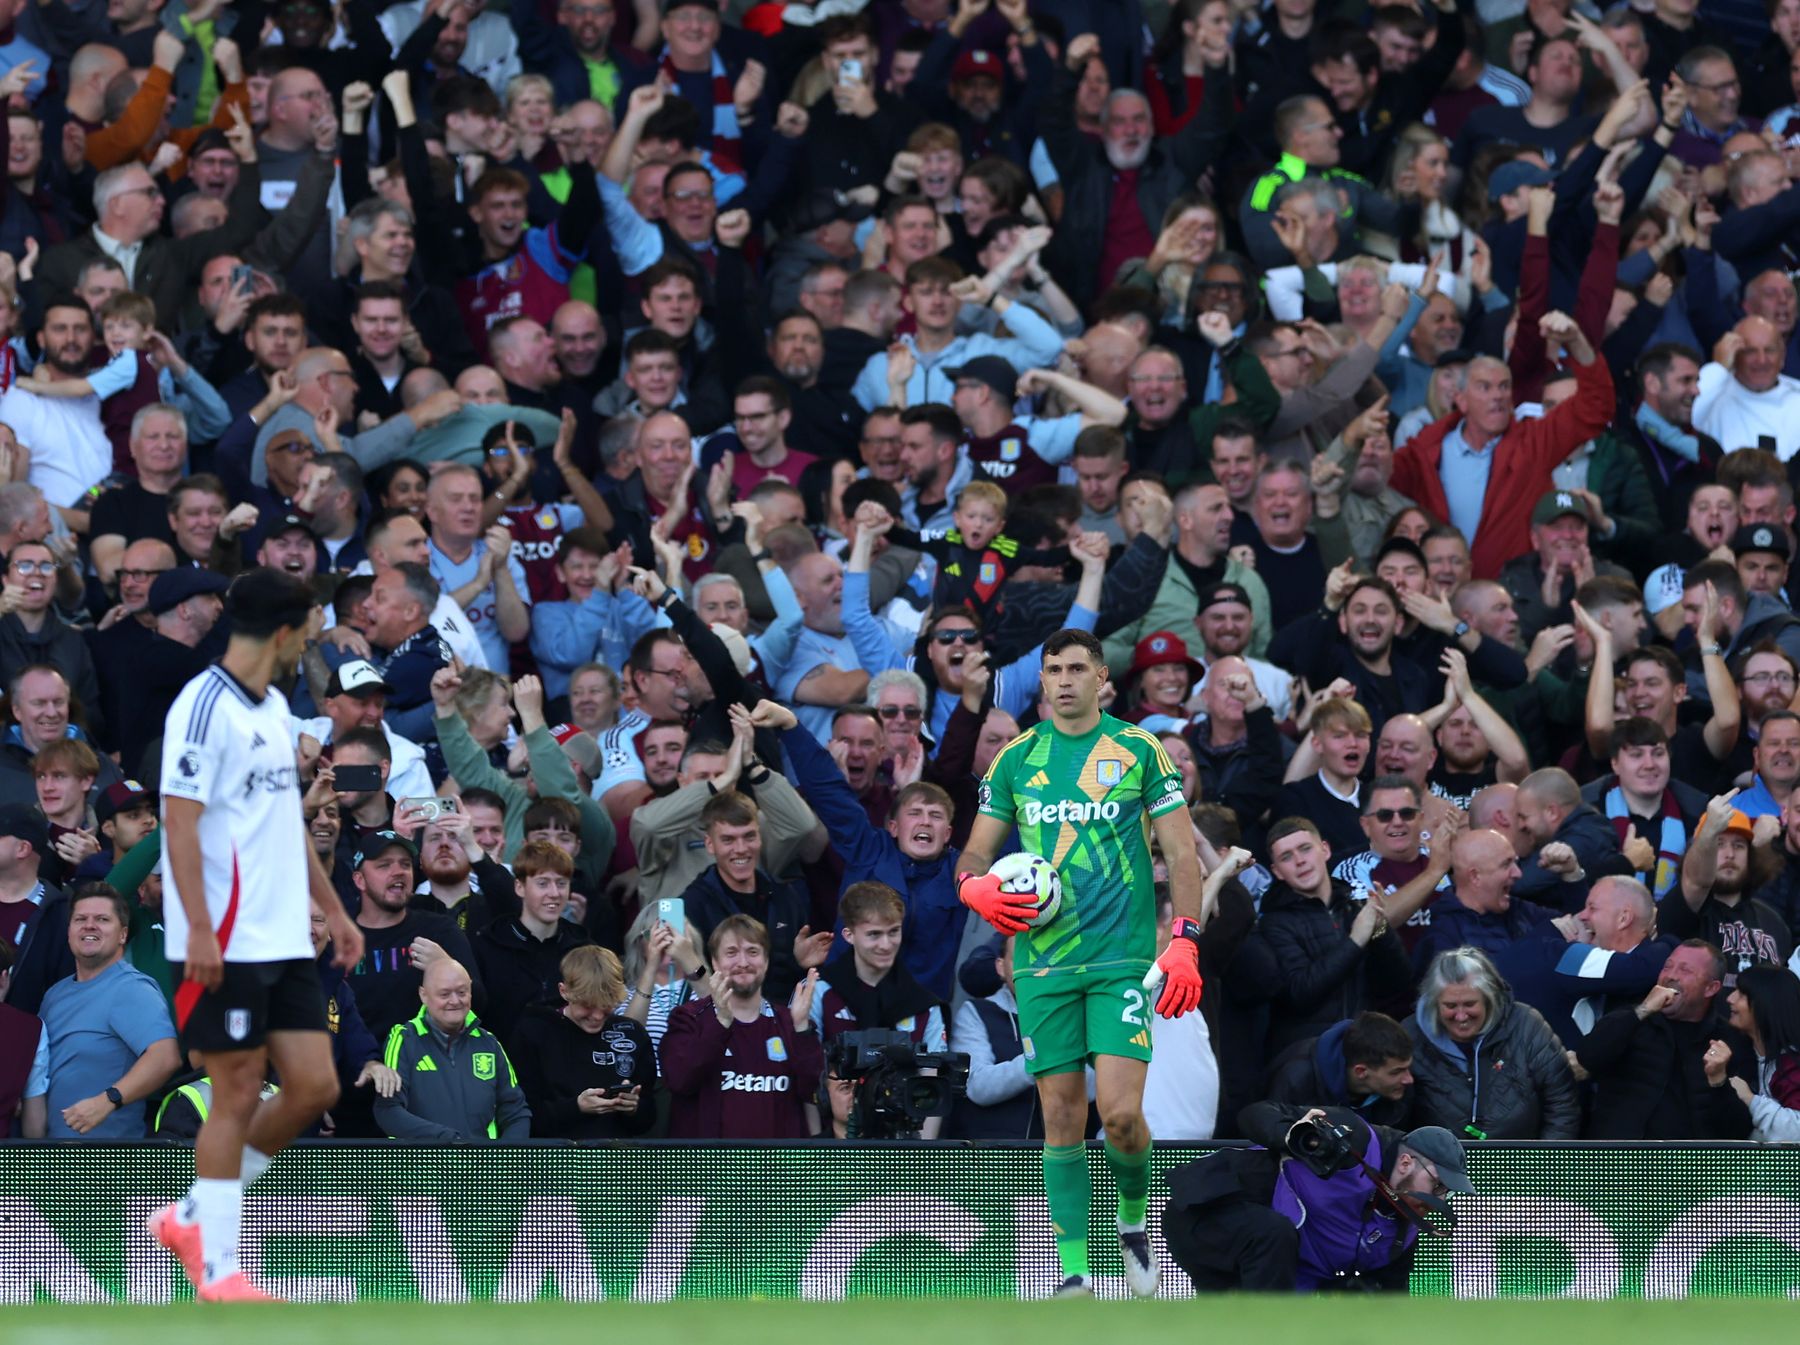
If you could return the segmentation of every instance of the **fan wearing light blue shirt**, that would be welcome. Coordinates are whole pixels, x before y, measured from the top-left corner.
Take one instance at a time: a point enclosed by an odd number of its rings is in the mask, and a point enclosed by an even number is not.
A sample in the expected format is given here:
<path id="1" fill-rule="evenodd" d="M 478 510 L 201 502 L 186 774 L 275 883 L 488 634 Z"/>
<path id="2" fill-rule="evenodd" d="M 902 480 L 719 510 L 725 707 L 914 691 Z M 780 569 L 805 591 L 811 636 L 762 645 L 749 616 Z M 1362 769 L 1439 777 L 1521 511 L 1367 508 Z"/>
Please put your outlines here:
<path id="1" fill-rule="evenodd" d="M 916 671 L 914 638 L 872 614 L 869 607 L 869 568 L 875 540 L 893 527 L 893 521 L 877 504 L 869 503 L 858 513 L 856 538 L 844 577 L 842 601 L 843 625 L 862 665 L 875 673 L 894 666 Z M 1083 569 L 1065 627 L 1093 632 L 1098 622 L 1102 588 L 1110 547 L 1102 533 L 1083 533 L 1069 548 Z M 992 694 L 994 706 L 1018 718 L 1039 699 L 1042 643 L 994 674 Z M 929 640 L 935 641 L 961 626 L 970 633 L 951 636 L 949 642 L 961 648 L 946 653 L 944 662 L 960 664 L 982 649 L 981 623 L 974 615 L 951 609 L 938 613 L 927 627 Z M 940 742 L 956 702 L 956 695 L 934 694 L 928 714 L 928 732 L 934 742 Z"/>
<path id="2" fill-rule="evenodd" d="M 1050 323 L 1026 305 L 1014 303 L 978 278 L 965 278 L 956 263 L 935 255 L 911 264 L 906 273 L 906 295 L 917 326 L 916 333 L 898 338 L 908 353 L 891 372 L 886 350 L 871 356 L 853 385 L 852 394 L 868 412 L 885 405 L 915 406 L 930 402 L 951 404 L 954 391 L 953 370 L 982 355 L 999 355 L 1018 369 L 1039 368 L 1052 364 L 1063 349 L 1064 339 Z M 979 333 L 963 336 L 954 334 L 958 312 L 964 301 L 988 305 L 1005 318 L 1013 337 L 1003 339 Z"/>
<path id="3" fill-rule="evenodd" d="M 489 544 L 480 531 L 483 490 L 480 476 L 471 468 L 456 465 L 436 472 L 427 488 L 426 514 L 432 527 L 428 553 L 430 571 L 442 588 L 462 607 L 491 667 L 504 669 L 510 665 L 509 645 L 528 637 L 531 629 L 529 588 L 523 567 L 513 555 L 508 537 L 503 565 L 498 556 L 488 559 Z M 498 523 L 489 534 L 498 537 L 506 532 Z"/>

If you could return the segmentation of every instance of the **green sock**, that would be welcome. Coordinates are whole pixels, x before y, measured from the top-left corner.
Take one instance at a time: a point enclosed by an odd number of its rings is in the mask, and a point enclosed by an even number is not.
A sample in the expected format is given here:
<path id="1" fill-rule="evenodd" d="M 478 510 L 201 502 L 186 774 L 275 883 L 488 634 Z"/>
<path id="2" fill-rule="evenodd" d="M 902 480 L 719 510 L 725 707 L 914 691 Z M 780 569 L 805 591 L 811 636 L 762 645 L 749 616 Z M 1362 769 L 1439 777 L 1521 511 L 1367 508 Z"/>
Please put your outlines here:
<path id="1" fill-rule="evenodd" d="M 1118 1195 L 1118 1220 L 1121 1228 L 1136 1228 L 1145 1225 L 1147 1218 L 1150 1151 L 1148 1147 L 1134 1153 L 1127 1153 L 1115 1147 L 1110 1140 L 1105 1143 L 1105 1157 L 1115 1179 Z"/>
<path id="2" fill-rule="evenodd" d="M 1065 1276 L 1090 1275 L 1088 1247 L 1092 1186 L 1084 1144 L 1067 1146 L 1045 1146 L 1043 1156 L 1045 1186 L 1062 1270 Z"/>

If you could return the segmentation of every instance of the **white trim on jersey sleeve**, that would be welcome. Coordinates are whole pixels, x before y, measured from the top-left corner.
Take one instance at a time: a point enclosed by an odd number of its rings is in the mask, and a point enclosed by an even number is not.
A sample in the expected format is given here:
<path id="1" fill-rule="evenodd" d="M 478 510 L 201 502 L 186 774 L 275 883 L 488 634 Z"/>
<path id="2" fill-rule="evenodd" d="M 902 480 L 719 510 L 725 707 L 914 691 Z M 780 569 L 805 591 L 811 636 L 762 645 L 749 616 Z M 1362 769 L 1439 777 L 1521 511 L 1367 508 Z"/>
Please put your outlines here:
<path id="1" fill-rule="evenodd" d="M 222 676 L 209 669 L 207 673 L 193 679 L 177 698 L 166 716 L 159 791 L 165 798 L 172 796 L 203 804 L 211 802 L 221 764 L 227 753 L 227 717 L 219 712 L 219 700 L 231 693 Z"/>
<path id="2" fill-rule="evenodd" d="M 636 748 L 636 737 L 649 723 L 648 717 L 636 710 L 625 712 L 614 726 L 603 733 L 600 740 L 601 760 L 599 775 L 593 786 L 593 797 L 598 800 L 617 785 L 646 781 L 644 766 Z"/>

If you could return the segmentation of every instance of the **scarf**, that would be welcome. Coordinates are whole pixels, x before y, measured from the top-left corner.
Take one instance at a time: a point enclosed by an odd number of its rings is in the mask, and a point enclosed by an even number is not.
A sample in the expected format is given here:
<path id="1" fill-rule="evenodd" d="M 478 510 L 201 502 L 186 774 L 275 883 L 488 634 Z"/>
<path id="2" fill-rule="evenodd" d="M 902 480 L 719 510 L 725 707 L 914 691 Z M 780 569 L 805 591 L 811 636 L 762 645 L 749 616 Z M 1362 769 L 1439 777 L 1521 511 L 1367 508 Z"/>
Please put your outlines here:
<path id="1" fill-rule="evenodd" d="M 1671 790 L 1665 789 L 1661 807 L 1661 834 L 1655 840 L 1657 855 L 1653 879 L 1644 873 L 1635 874 L 1638 880 L 1646 883 L 1659 900 L 1674 888 L 1688 840 L 1685 824 Z M 1605 795 L 1605 810 L 1622 844 L 1632 824 L 1629 807 L 1621 787 L 1615 786 Z"/>
<path id="2" fill-rule="evenodd" d="M 1635 422 L 1647 438 L 1690 463 L 1699 463 L 1700 445 L 1697 437 L 1670 422 L 1646 403 L 1641 403 L 1634 416 Z"/>
<path id="3" fill-rule="evenodd" d="M 727 174 L 740 173 L 743 167 L 741 133 L 734 102 L 734 83 L 716 49 L 711 56 L 712 113 L 711 120 L 711 155 L 718 170 Z M 660 70 L 674 86 L 678 86 L 681 78 L 665 46 L 660 61 Z"/>
<path id="4" fill-rule="evenodd" d="M 856 973 L 853 952 L 845 951 L 821 968 L 821 980 L 837 993 L 856 1018 L 858 1029 L 892 1029 L 905 1018 L 922 1016 L 939 1004 L 937 997 L 917 982 L 902 962 L 898 961 L 876 986 L 868 986 Z"/>

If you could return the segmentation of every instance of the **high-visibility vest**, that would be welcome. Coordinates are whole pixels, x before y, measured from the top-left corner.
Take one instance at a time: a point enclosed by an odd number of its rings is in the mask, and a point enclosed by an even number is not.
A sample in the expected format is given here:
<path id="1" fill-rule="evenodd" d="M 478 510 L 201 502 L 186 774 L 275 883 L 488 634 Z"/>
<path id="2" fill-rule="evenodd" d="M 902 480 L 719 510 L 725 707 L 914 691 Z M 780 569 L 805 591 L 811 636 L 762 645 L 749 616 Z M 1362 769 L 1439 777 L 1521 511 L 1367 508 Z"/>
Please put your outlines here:
<path id="1" fill-rule="evenodd" d="M 202 1126 L 207 1121 L 213 1092 L 210 1077 L 202 1078 L 180 1086 L 167 1095 L 157 1110 L 152 1129 L 160 1131 L 166 1110 L 177 1097 L 185 1097 L 193 1108 Z M 279 1092 L 279 1086 L 266 1080 L 261 1093 L 261 1100 L 267 1101 Z"/>

